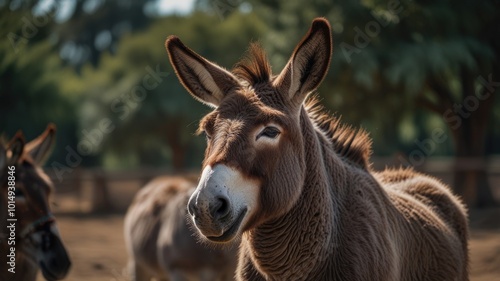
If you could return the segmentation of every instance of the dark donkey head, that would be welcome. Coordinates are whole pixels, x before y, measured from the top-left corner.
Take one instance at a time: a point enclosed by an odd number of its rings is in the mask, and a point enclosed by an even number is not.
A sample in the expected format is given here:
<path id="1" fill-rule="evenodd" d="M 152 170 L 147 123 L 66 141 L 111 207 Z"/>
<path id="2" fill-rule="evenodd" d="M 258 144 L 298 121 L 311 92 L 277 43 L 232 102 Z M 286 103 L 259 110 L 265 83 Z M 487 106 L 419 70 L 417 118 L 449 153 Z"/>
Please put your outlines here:
<path id="1" fill-rule="evenodd" d="M 49 125 L 43 134 L 26 144 L 22 133 L 18 132 L 6 147 L 0 144 L 1 191 L 0 195 L 2 210 L 2 217 L 7 218 L 7 206 L 13 194 L 15 197 L 16 239 L 16 250 L 21 251 L 20 255 L 24 256 L 30 261 L 39 265 L 45 278 L 49 280 L 58 280 L 65 277 L 70 267 L 70 260 L 60 237 L 59 232 L 49 206 L 49 199 L 53 186 L 49 178 L 40 167 L 48 157 L 55 140 L 55 126 Z M 15 192 L 11 187 L 11 182 L 15 187 Z"/>
<path id="2" fill-rule="evenodd" d="M 251 45 L 249 57 L 242 61 L 230 72 L 205 59 L 187 47 L 176 37 L 172 36 L 167 39 L 166 46 L 170 60 L 179 79 L 192 96 L 215 109 L 201 120 L 199 130 L 206 133 L 208 144 L 203 165 L 203 171 L 198 187 L 192 195 L 188 204 L 188 210 L 196 226 L 207 239 L 214 242 L 225 242 L 232 241 L 242 233 L 264 222 L 285 214 L 294 206 L 301 194 L 305 176 L 304 134 L 301 129 L 301 115 L 305 113 L 303 103 L 307 96 L 318 87 L 326 74 L 331 59 L 332 47 L 330 27 L 325 19 L 319 18 L 314 20 L 309 31 L 295 49 L 289 61 L 281 73 L 276 76 L 272 75 L 270 66 L 262 49 L 256 45 Z"/>

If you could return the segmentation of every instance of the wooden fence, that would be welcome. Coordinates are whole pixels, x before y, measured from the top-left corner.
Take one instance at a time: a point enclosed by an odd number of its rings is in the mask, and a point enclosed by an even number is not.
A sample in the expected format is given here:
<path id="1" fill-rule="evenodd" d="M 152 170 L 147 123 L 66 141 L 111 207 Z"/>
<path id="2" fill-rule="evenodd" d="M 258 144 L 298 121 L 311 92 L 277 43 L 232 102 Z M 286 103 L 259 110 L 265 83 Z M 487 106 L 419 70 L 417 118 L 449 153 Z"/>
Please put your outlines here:
<path id="1" fill-rule="evenodd" d="M 54 207 L 55 213 L 85 214 L 99 212 L 124 212 L 132 200 L 136 192 L 149 181 L 157 176 L 174 175 L 172 171 L 165 168 L 148 168 L 122 171 L 106 171 L 99 168 L 87 169 L 77 168 L 59 178 L 49 167 L 46 171 L 51 178 L 56 188 Z M 454 158 L 438 158 L 434 157 L 426 160 L 422 165 L 417 165 L 415 169 L 432 175 L 451 185 L 453 180 L 453 171 L 458 168 L 462 170 L 477 169 L 478 165 L 484 165 L 488 173 L 488 179 L 492 187 L 496 198 L 500 199 L 500 157 L 492 158 L 485 163 L 479 162 L 473 159 L 462 159 L 456 162 Z M 400 157 L 383 158 L 375 156 L 372 160 L 374 170 L 381 170 L 386 167 L 397 167 L 404 164 Z M 176 175 L 197 175 L 198 171 L 187 171 Z"/>

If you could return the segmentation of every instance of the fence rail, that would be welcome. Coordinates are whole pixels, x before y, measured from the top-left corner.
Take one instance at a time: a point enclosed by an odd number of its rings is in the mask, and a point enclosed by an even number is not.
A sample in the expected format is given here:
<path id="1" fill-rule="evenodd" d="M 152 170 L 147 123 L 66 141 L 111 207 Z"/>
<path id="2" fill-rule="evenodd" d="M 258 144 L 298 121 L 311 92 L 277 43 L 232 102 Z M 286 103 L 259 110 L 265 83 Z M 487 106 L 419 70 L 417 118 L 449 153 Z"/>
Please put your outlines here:
<path id="1" fill-rule="evenodd" d="M 131 170 L 107 171 L 100 168 L 92 168 L 88 169 L 78 168 L 60 178 L 57 177 L 54 171 L 49 168 L 45 170 L 56 186 L 55 211 L 61 213 L 81 213 L 104 212 L 123 212 L 127 208 L 136 192 L 149 181 L 154 178 L 160 176 L 179 175 L 184 176 L 197 177 L 199 171 L 186 171 L 179 173 L 175 173 L 167 168 L 143 168 Z M 423 164 L 415 167 L 415 169 L 434 176 L 451 185 L 453 181 L 454 170 L 464 171 L 471 170 L 486 169 L 489 181 L 496 197 L 500 199 L 500 157 L 490 157 L 486 162 L 471 158 L 456 159 L 449 157 L 435 157 L 426 160 Z M 399 157 L 372 157 L 373 170 L 382 170 L 386 167 L 394 167 L 405 166 Z"/>

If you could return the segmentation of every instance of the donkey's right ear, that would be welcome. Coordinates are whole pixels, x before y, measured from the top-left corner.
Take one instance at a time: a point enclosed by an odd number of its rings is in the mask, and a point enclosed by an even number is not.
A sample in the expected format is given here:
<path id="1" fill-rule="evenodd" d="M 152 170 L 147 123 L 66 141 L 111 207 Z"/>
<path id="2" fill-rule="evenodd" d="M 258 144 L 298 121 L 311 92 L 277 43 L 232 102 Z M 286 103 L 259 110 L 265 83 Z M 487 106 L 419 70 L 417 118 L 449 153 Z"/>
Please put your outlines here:
<path id="1" fill-rule="evenodd" d="M 8 165 L 12 165 L 16 164 L 23 154 L 24 152 L 25 141 L 24 136 L 22 132 L 18 132 L 12 139 L 7 146 L 7 151 L 8 151 L 7 155 L 8 159 Z"/>
<path id="2" fill-rule="evenodd" d="M 187 47 L 175 36 L 171 36 L 167 38 L 165 45 L 171 63 L 179 79 L 188 92 L 198 100 L 204 103 L 217 107 L 224 96 L 235 88 L 239 87 L 239 83 L 235 76 L 228 71 L 202 57 Z"/>
<path id="3" fill-rule="evenodd" d="M 327 73 L 331 59 L 333 46 L 330 24 L 325 18 L 316 18 L 313 22 L 307 34 L 303 37 L 301 42 L 297 45 L 288 63 L 279 75 L 274 82 L 276 88 L 295 104 L 302 104 L 308 94 L 317 89 L 317 88 L 323 80 Z"/>
<path id="4" fill-rule="evenodd" d="M 49 156 L 54 145 L 55 141 L 55 136 L 56 128 L 54 124 L 50 123 L 45 130 L 40 136 L 26 144 L 25 149 L 31 156 L 34 161 L 39 165 L 43 165 Z"/>

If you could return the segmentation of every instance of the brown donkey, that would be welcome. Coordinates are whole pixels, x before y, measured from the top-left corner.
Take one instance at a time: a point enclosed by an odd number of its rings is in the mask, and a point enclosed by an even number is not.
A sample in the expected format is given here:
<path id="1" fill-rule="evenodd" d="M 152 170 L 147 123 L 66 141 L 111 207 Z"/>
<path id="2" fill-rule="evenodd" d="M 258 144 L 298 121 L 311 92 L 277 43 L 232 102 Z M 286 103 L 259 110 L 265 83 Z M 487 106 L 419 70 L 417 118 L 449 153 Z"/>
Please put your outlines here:
<path id="1" fill-rule="evenodd" d="M 439 180 L 408 170 L 388 170 L 378 173 L 371 170 L 369 162 L 370 140 L 365 132 L 344 126 L 336 119 L 324 115 L 314 103 L 304 101 L 311 92 L 317 89 L 328 70 L 332 51 L 332 41 L 329 23 L 324 19 L 320 18 L 313 21 L 311 28 L 295 49 L 283 71 L 277 76 L 272 75 L 270 66 L 262 50 L 254 44 L 250 48 L 250 55 L 242 61 L 230 72 L 203 58 L 188 48 L 175 36 L 167 38 L 166 45 L 170 60 L 180 81 L 195 98 L 214 107 L 213 111 L 202 119 L 199 130 L 206 133 L 208 141 L 201 179 L 188 204 L 188 211 L 200 233 L 210 242 L 225 243 L 241 240 L 237 278 L 241 280 L 452 280 L 468 280 L 468 229 L 465 207 Z"/>
<path id="2" fill-rule="evenodd" d="M 35 281 L 40 267 L 45 280 L 59 280 L 64 278 L 67 274 L 71 264 L 65 248 L 61 240 L 55 219 L 51 212 L 49 204 L 49 198 L 53 188 L 51 181 L 40 167 L 49 156 L 55 139 L 55 129 L 54 125 L 49 125 L 43 134 L 26 145 L 22 133 L 17 133 L 8 145 L 0 144 L 0 189 L 0 250 L 2 254 L 0 258 L 0 280 L 12 280 Z M 15 261 L 9 256 L 14 248 Z M 13 218 L 18 220 L 14 222 L 7 220 Z M 13 211 L 14 217 L 10 216 L 9 211 Z M 15 191 L 11 187 L 15 185 Z M 11 227 L 12 222 L 16 225 Z"/>
<path id="3" fill-rule="evenodd" d="M 237 263 L 236 247 L 225 249 L 218 249 L 200 244 L 194 233 L 194 227 L 188 223 L 186 206 L 190 196 L 196 187 L 195 180 L 179 177 L 160 177 L 153 180 L 138 192 L 126 215 L 124 229 L 125 240 L 129 256 L 129 269 L 133 281 L 148 281 L 154 278 L 158 280 L 181 281 L 226 281 L 233 280 Z"/>

